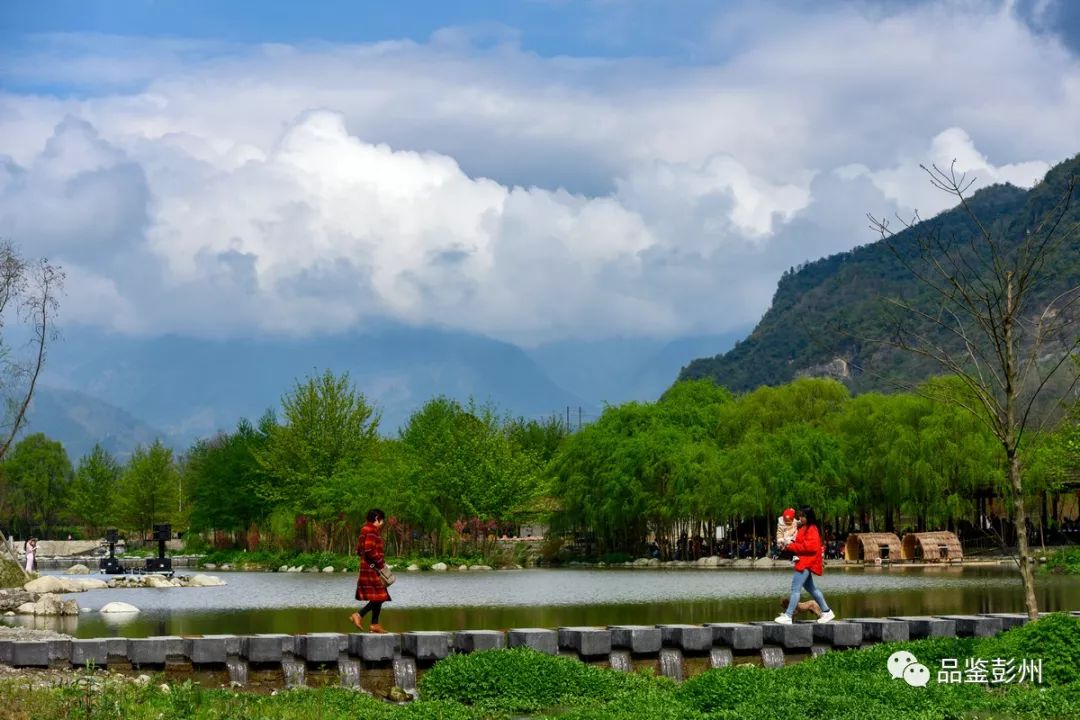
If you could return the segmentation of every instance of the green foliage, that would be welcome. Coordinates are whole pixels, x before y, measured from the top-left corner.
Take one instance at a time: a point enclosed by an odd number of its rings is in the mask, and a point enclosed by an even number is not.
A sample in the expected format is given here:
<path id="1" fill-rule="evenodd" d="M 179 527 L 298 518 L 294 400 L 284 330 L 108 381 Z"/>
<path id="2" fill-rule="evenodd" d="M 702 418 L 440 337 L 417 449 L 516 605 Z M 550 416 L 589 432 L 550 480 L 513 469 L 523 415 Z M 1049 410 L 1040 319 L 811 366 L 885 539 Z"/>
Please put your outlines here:
<path id="1" fill-rule="evenodd" d="M 1018 664 L 1022 659 L 1043 659 L 1043 682 L 1052 685 L 1063 685 L 1080 681 L 1080 619 L 1063 613 L 1054 613 L 997 636 L 983 639 L 975 645 L 975 655 L 979 657 L 1015 659 Z"/>
<path id="2" fill-rule="evenodd" d="M 122 516 L 128 527 L 137 529 L 143 539 L 154 524 L 171 521 L 179 510 L 178 505 L 180 476 L 173 460 L 172 450 L 164 446 L 159 439 L 148 448 L 138 447 L 132 455 L 119 481 L 119 505 Z"/>
<path id="3" fill-rule="evenodd" d="M 188 452 L 184 470 L 185 481 L 193 508 L 190 518 L 190 528 L 197 531 L 210 530 L 242 531 L 266 517 L 271 506 L 259 491 L 265 480 L 262 469 L 255 461 L 256 454 L 264 450 L 267 444 L 267 435 L 254 427 L 248 420 L 240 420 L 233 435 L 222 433 L 213 439 L 199 441 Z"/>
<path id="4" fill-rule="evenodd" d="M 72 467 L 64 448 L 59 442 L 48 439 L 44 434 L 36 433 L 26 437 L 16 444 L 3 462 L 2 471 L 5 486 L 3 494 L 5 502 L 10 504 L 9 511 L 15 518 L 20 530 L 25 536 L 40 530 L 47 538 L 56 524 L 65 505 L 73 474 Z"/>
<path id="5" fill-rule="evenodd" d="M 1043 572 L 1058 574 L 1069 574 L 1080 575 L 1080 548 L 1073 547 L 1059 549 L 1048 556 L 1047 561 L 1043 566 Z"/>
<path id="6" fill-rule="evenodd" d="M 93 536 L 100 535 L 103 528 L 116 523 L 117 519 L 116 514 L 117 488 L 120 480 L 122 469 L 119 463 L 104 449 L 99 445 L 95 445 L 90 454 L 80 459 L 68 498 L 68 506 L 71 512 L 79 518 Z"/>
<path id="7" fill-rule="evenodd" d="M 452 656 L 436 664 L 421 678 L 419 690 L 425 699 L 445 699 L 484 709 L 495 709 L 512 712 L 534 711 L 554 707 L 606 702 L 620 695 L 644 687 L 650 679 L 635 675 L 626 675 L 584 664 L 573 658 L 551 656 L 526 648 L 507 649 Z"/>

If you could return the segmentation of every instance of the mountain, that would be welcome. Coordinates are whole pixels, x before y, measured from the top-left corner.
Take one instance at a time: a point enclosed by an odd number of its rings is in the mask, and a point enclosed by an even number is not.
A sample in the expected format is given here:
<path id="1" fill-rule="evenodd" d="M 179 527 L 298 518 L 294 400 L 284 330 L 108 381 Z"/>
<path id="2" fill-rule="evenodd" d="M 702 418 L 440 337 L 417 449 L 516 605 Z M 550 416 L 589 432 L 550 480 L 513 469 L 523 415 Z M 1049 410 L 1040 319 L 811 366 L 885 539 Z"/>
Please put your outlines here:
<path id="1" fill-rule="evenodd" d="M 21 431 L 21 436 L 41 431 L 52 439 L 62 443 L 73 464 L 90 452 L 97 443 L 118 458 L 123 460 L 138 445 L 149 445 L 157 438 L 165 438 L 166 434 L 134 417 L 131 413 L 78 391 L 39 386 L 36 390 L 27 414 L 26 422 Z"/>
<path id="2" fill-rule="evenodd" d="M 879 339 L 894 337 L 895 319 L 889 316 L 885 298 L 902 298 L 908 303 L 933 313 L 933 293 L 915 278 L 883 240 L 792 269 L 781 278 L 769 309 L 748 337 L 726 353 L 694 360 L 680 374 L 680 378 L 711 378 L 735 391 L 748 391 L 760 385 L 779 385 L 802 375 L 831 376 L 844 380 L 854 390 L 889 390 L 909 386 L 941 370 L 937 364 Z M 970 206 L 982 223 L 1003 238 L 1022 238 L 1040 218 L 1061 201 L 1072 177 L 1080 177 L 1080 155 L 1053 168 L 1041 182 L 1027 192 L 1007 184 L 981 189 L 970 198 Z M 1080 241 L 1074 236 L 1046 261 L 1044 281 L 1032 289 L 1030 309 L 1035 313 L 1064 290 L 1080 285 Z M 917 237 L 938 229 L 942 238 L 955 237 L 963 249 L 976 230 L 968 215 L 959 206 L 897 234 L 891 241 L 902 258 L 913 260 L 917 258 Z M 1075 195 L 1061 228 L 1080 221 Z M 922 328 L 947 344 L 955 340 L 929 326 Z"/>
<path id="3" fill-rule="evenodd" d="M 210 340 L 173 336 L 138 338 L 105 334 L 87 328 L 67 329 L 60 340 L 52 346 L 42 381 L 50 387 L 78 392 L 64 396 L 77 405 L 90 395 L 161 430 L 174 447 L 184 447 L 194 439 L 234 428 L 240 417 L 256 420 L 268 409 L 280 409 L 280 397 L 306 376 L 328 369 L 337 373 L 348 372 L 352 381 L 382 412 L 382 431 L 392 435 L 422 403 L 437 395 L 494 403 L 499 411 L 529 417 L 550 416 L 568 406 L 594 408 L 592 404 L 556 385 L 519 347 L 480 336 L 437 330 L 389 326 L 369 333 L 307 339 L 252 339 Z M 60 426 L 40 418 L 43 433 L 56 434 Z M 57 419 L 63 415 L 54 409 L 43 417 Z M 103 423 L 98 432 L 104 435 L 112 431 Z"/>

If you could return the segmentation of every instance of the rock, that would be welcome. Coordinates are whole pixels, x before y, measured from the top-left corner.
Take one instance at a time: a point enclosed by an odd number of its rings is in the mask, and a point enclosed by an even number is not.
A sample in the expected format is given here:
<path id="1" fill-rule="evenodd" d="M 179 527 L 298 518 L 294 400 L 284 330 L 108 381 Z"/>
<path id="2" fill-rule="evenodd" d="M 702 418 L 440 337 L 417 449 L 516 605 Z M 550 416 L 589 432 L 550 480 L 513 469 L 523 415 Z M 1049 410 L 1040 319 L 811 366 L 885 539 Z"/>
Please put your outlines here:
<path id="1" fill-rule="evenodd" d="M 190 587 L 213 587 L 226 585 L 226 582 L 217 577 L 199 574 L 188 579 L 186 584 Z"/>
<path id="2" fill-rule="evenodd" d="M 293 566 L 288 569 L 288 572 L 293 573 L 298 573 L 303 571 L 303 567 L 301 566 Z"/>
<path id="3" fill-rule="evenodd" d="M 207 563 L 202 566 L 204 569 L 213 570 L 217 569 L 217 565 L 213 563 Z"/>
<path id="4" fill-rule="evenodd" d="M 652 558 L 647 560 L 647 566 L 652 567 L 657 567 L 661 565 L 661 561 L 656 558 Z"/>
<path id="5" fill-rule="evenodd" d="M 493 569 L 491 566 L 485 565 L 473 565 L 468 567 L 468 571 L 489 571 Z"/>
<path id="6" fill-rule="evenodd" d="M 171 692 L 171 689 L 169 685 L 165 683 L 164 683 L 159 686 L 160 691 L 167 694 Z"/>
<path id="7" fill-rule="evenodd" d="M 444 571 L 448 570 L 447 563 L 440 562 L 432 565 L 431 570 L 436 571 Z"/>
<path id="8" fill-rule="evenodd" d="M 101 608 L 100 612 L 104 614 L 135 613 L 141 612 L 134 606 L 127 603 L 119 602 L 110 602 Z"/>
<path id="9" fill-rule="evenodd" d="M 333 566 L 327 566 L 322 569 L 323 574 L 324 573 L 332 573 L 335 571 L 334 570 Z"/>
<path id="10" fill-rule="evenodd" d="M 420 567 L 416 564 L 410 564 L 406 569 L 406 571 L 411 572 L 415 572 L 420 571 Z"/>
<path id="11" fill-rule="evenodd" d="M 718 567 L 720 563 L 720 558 L 717 556 L 711 556 L 700 558 L 697 562 L 698 566 L 709 567 Z"/>
<path id="12" fill-rule="evenodd" d="M 21 589 L 16 589 L 0 590 L 0 612 L 13 611 L 21 605 L 35 602 L 37 598 L 35 594 Z"/>
<path id="13" fill-rule="evenodd" d="M 310 573 L 316 573 L 320 572 L 319 568 L 315 567 L 305 567 L 304 569 L 303 567 L 303 572 Z"/>
<path id="14" fill-rule="evenodd" d="M 408 693 L 398 686 L 393 686 L 388 693 L 388 698 L 394 702 L 406 702 L 411 699 Z"/>
<path id="15" fill-rule="evenodd" d="M 225 570 L 230 570 L 232 569 L 232 565 L 228 563 L 221 565 L 220 569 Z"/>
<path id="16" fill-rule="evenodd" d="M 62 578 L 51 576 L 45 576 L 30 581 L 24 584 L 24 589 L 30 592 L 39 593 L 53 593 L 82 592 L 81 587 L 77 590 L 68 590 L 66 582 Z"/>
<path id="17" fill-rule="evenodd" d="M 145 577 L 144 583 L 146 587 L 153 588 L 170 588 L 179 587 L 179 583 L 175 583 L 160 575 L 149 575 Z"/>
<path id="18" fill-rule="evenodd" d="M 55 616 L 78 615 L 78 607 L 75 601 L 71 600 L 66 601 L 53 594 L 44 594 L 36 602 L 20 605 L 16 612 L 20 614 L 39 616 Z"/>
<path id="19" fill-rule="evenodd" d="M 35 604 L 27 602 L 21 605 L 16 608 L 15 613 L 22 615 L 34 615 Z"/>
<path id="20" fill-rule="evenodd" d="M 466 571 L 468 570 L 468 566 L 464 565 L 460 565 L 458 568 L 459 571 Z"/>
<path id="21" fill-rule="evenodd" d="M 283 565 L 278 568 L 278 572 L 289 572 L 290 570 L 289 566 L 285 565 Z"/>
<path id="22" fill-rule="evenodd" d="M 89 590 L 104 589 L 109 587 L 108 582 L 95 578 L 84 578 L 82 579 L 72 580 L 71 583 L 76 583 L 84 590 Z"/>
<path id="23" fill-rule="evenodd" d="M 11 617 L 15 616 L 16 613 L 12 611 L 7 611 L 2 614 L 6 617 Z"/>
<path id="24" fill-rule="evenodd" d="M 134 682 L 138 684 L 145 684 L 150 681 L 150 677 L 144 674 L 137 677 Z"/>
<path id="25" fill-rule="evenodd" d="M 82 564 L 76 564 L 67 569 L 67 574 L 72 575 L 86 575 L 90 573 L 90 569 L 86 566 Z"/>
<path id="26" fill-rule="evenodd" d="M 631 563 L 635 566 L 646 566 L 650 563 L 648 558 L 639 558 L 635 560 Z"/>

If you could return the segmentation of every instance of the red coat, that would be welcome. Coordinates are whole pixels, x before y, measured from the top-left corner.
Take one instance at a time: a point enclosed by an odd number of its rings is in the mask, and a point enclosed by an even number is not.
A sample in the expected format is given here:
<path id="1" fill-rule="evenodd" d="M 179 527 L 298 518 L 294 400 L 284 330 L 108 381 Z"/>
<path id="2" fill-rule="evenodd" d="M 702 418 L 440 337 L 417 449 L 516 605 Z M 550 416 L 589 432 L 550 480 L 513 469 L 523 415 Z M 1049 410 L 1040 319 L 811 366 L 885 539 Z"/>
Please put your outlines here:
<path id="1" fill-rule="evenodd" d="M 817 525 L 800 526 L 797 532 L 795 540 L 784 548 L 798 557 L 794 569 L 798 572 L 808 569 L 814 574 L 821 576 L 823 572 L 823 546 Z"/>
<path id="2" fill-rule="evenodd" d="M 380 569 L 385 565 L 383 540 L 373 524 L 367 523 L 362 527 L 358 541 L 356 551 L 360 558 L 360 567 L 357 580 L 356 599 L 360 601 L 373 601 L 378 602 L 387 601 L 391 599 L 376 569 Z"/>

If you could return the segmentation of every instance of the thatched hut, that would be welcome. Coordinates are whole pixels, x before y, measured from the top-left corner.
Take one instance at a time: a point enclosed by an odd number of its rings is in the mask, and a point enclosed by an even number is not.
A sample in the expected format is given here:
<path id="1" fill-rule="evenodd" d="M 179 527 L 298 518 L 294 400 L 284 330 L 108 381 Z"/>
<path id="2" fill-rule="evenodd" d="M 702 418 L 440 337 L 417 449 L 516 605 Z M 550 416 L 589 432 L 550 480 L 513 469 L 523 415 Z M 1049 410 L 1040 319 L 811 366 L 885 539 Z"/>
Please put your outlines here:
<path id="1" fill-rule="evenodd" d="M 894 533 L 853 533 L 848 536 L 845 546 L 845 560 L 852 562 L 872 562 L 878 560 L 898 561 L 901 557 L 901 541 Z"/>
<path id="2" fill-rule="evenodd" d="M 901 557 L 906 560 L 918 560 L 926 562 L 943 562 L 960 561 L 963 557 L 962 546 L 958 538 L 953 532 L 943 531 L 910 533 L 905 534 L 902 544 Z"/>

